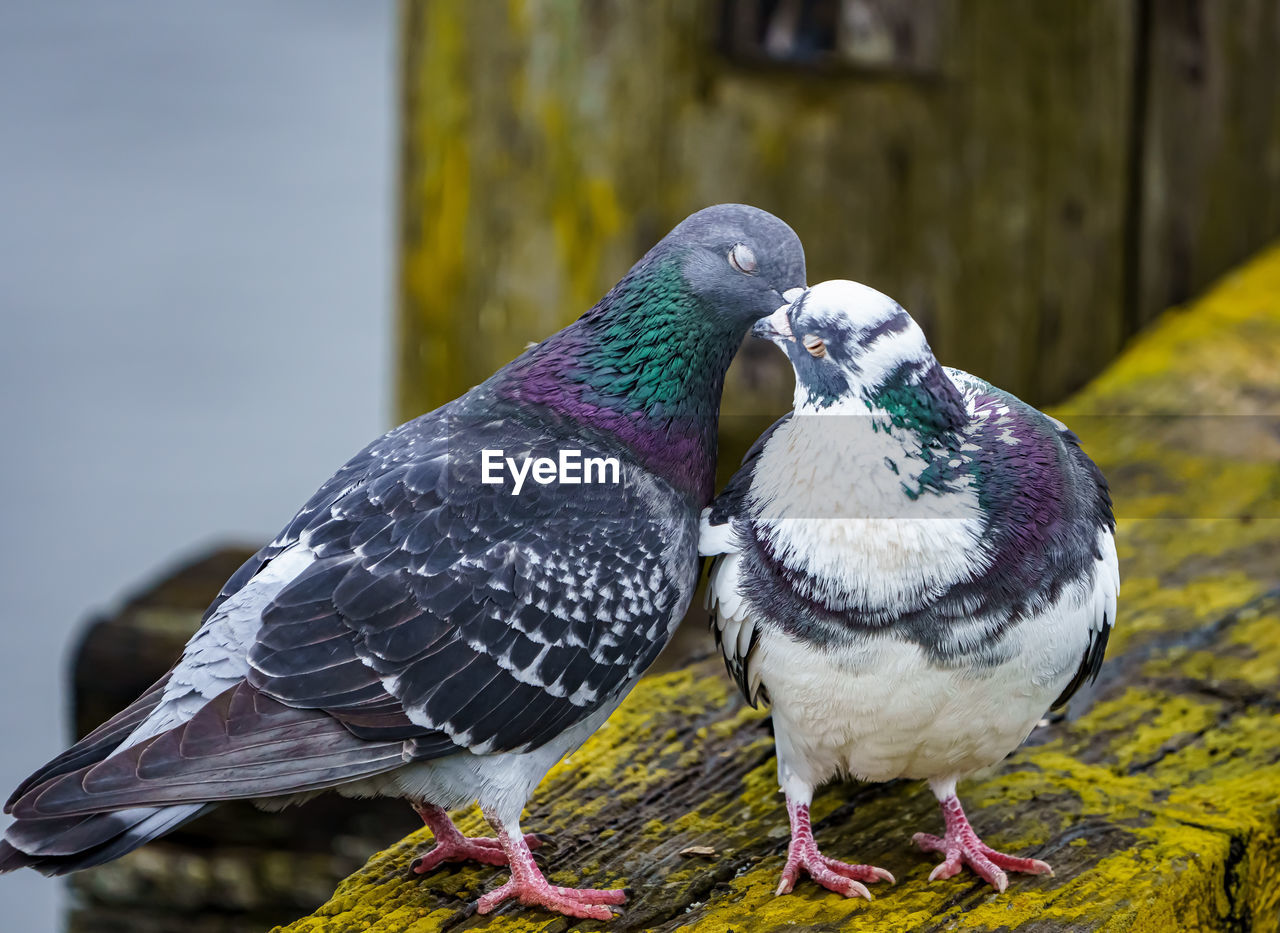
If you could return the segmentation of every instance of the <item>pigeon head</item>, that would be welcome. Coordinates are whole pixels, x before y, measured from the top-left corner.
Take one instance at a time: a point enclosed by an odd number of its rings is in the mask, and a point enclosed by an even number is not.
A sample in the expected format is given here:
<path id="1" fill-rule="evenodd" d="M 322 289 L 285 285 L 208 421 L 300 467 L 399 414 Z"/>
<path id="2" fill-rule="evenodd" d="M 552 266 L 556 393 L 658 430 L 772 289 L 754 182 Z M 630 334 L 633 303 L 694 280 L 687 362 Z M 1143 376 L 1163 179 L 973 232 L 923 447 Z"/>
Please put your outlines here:
<path id="1" fill-rule="evenodd" d="M 831 280 L 811 287 L 792 302 L 756 324 L 751 334 L 772 341 L 785 351 L 795 370 L 798 390 L 803 387 L 814 402 L 830 404 L 844 398 L 858 399 L 874 393 L 904 368 L 920 368 L 935 360 L 924 335 L 909 314 L 893 299 L 865 285 L 847 280 Z"/>
<path id="2" fill-rule="evenodd" d="M 751 334 L 774 342 L 787 353 L 796 374 L 796 407 L 813 410 L 845 410 L 849 402 L 854 410 L 881 409 L 938 427 L 963 423 L 965 413 L 960 394 L 936 360 L 920 327 L 895 300 L 865 285 L 847 280 L 831 280 L 811 287 L 792 302 L 756 324 Z"/>
<path id="3" fill-rule="evenodd" d="M 721 204 L 698 211 L 677 225 L 640 263 L 653 268 L 675 267 L 694 300 L 687 306 L 691 313 L 715 317 L 738 333 L 739 341 L 751 323 L 769 314 L 798 296 L 805 289 L 805 262 L 802 246 L 795 232 L 780 219 L 760 209 L 740 204 Z"/>

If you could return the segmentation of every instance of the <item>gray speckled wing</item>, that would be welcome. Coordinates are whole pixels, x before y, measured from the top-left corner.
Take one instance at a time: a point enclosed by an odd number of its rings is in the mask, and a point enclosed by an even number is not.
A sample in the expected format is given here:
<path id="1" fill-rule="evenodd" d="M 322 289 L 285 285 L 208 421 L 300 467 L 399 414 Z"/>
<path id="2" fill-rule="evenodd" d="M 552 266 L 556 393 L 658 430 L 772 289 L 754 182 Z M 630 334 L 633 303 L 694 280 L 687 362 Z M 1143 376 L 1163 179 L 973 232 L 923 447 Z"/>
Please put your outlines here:
<path id="1" fill-rule="evenodd" d="M 514 421 L 497 421 L 449 433 L 429 455 L 387 470 L 346 496 L 300 534 L 318 559 L 268 606 L 250 658 L 250 683 L 288 704 L 328 709 L 359 735 L 408 738 L 439 732 L 458 746 L 482 753 L 536 747 L 582 719 L 632 683 L 659 652 L 690 594 L 695 563 L 692 524 L 670 491 L 641 471 L 623 465 L 620 484 L 540 485 L 531 481 L 515 496 L 509 486 L 480 483 L 481 450 L 498 449 L 516 459 L 553 453 L 543 434 Z M 609 453 L 580 447 L 585 458 Z M 376 723 L 362 718 L 377 709 Z"/>
<path id="2" fill-rule="evenodd" d="M 352 780 L 418 760 L 469 750 L 479 754 L 538 747 L 627 690 L 660 651 L 687 604 L 696 572 L 694 529 L 687 507 L 663 483 L 623 462 L 619 483 L 566 486 L 529 482 L 521 492 L 480 482 L 480 450 L 498 447 L 514 458 L 553 450 L 544 428 L 505 418 L 461 426 L 440 418 L 412 422 L 370 446 L 327 483 L 274 543 L 232 578 L 209 617 L 210 626 L 237 614 L 256 616 L 251 644 L 237 643 L 247 629 L 228 623 L 208 645 L 195 640 L 179 670 L 189 685 L 172 694 L 174 704 L 197 703 L 196 712 L 164 725 L 101 763 L 57 777 L 17 804 L 20 819 L 41 819 L 102 809 L 291 793 Z M 305 553 L 302 569 L 251 614 L 238 605 L 271 573 L 272 561 Z M 609 454 L 582 446 L 583 456 Z"/>

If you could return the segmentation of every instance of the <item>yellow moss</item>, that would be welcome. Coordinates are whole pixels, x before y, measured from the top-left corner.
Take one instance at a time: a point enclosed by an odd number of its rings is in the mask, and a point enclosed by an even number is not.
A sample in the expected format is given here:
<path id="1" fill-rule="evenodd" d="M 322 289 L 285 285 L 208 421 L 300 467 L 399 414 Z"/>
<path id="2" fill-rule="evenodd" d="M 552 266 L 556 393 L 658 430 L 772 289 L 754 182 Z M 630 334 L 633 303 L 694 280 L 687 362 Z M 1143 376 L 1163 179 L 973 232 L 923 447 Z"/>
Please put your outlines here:
<path id="1" fill-rule="evenodd" d="M 1221 703 L 1200 701 L 1188 696 L 1172 696 L 1157 694 L 1138 688 L 1131 688 L 1120 696 L 1098 705 L 1076 726 L 1078 732 L 1094 735 L 1115 735 L 1118 739 L 1111 747 L 1110 761 L 1114 770 L 1122 771 L 1157 756 L 1179 740 L 1199 734 L 1215 724 L 1221 712 Z"/>
<path id="2" fill-rule="evenodd" d="M 1205 414 L 1215 411 L 1242 413 L 1253 407 L 1240 388 L 1250 384 L 1275 385 L 1275 349 L 1280 332 L 1280 246 L 1273 246 L 1221 281 L 1195 303 L 1194 311 L 1169 311 L 1133 341 L 1119 359 L 1059 411 L 1066 421 L 1074 414 L 1116 410 L 1118 404 L 1138 402 L 1135 411 L 1167 410 Z"/>
<path id="3" fill-rule="evenodd" d="M 1277 673 L 1280 669 L 1280 614 L 1249 609 L 1241 612 L 1226 638 L 1228 649 L 1211 651 L 1174 648 L 1166 655 L 1152 660 L 1142 667 L 1144 676 L 1153 677 L 1174 674 L 1201 683 L 1214 690 L 1221 690 L 1233 683 L 1240 683 L 1262 690 L 1274 688 Z"/>
<path id="4" fill-rule="evenodd" d="M 1238 713 L 1174 755 L 1160 761 L 1151 769 L 1151 777 L 1169 787 L 1168 802 L 1174 806 L 1185 805 L 1190 811 L 1199 808 L 1205 817 L 1218 812 L 1248 823 L 1260 814 L 1267 819 L 1275 818 L 1275 801 L 1280 800 L 1280 718 L 1266 708 Z"/>
<path id="5" fill-rule="evenodd" d="M 1238 646 L 1249 654 L 1243 661 L 1229 665 L 1224 677 L 1241 680 L 1260 688 L 1271 688 L 1275 685 L 1277 673 L 1280 669 L 1280 614 L 1274 611 L 1264 612 L 1257 609 L 1247 609 L 1239 613 L 1228 635 L 1229 643 Z"/>
<path id="6" fill-rule="evenodd" d="M 1154 634 L 1167 638 L 1172 632 L 1193 630 L 1260 596 L 1268 588 L 1266 583 L 1237 571 L 1229 571 L 1216 576 L 1207 574 L 1187 581 L 1179 586 L 1171 586 L 1154 577 L 1122 577 L 1122 600 L 1118 623 L 1113 633 L 1109 653 L 1117 655 L 1130 649 L 1133 643 L 1147 641 Z"/>
<path id="7" fill-rule="evenodd" d="M 1273 519 L 1259 519 L 1243 521 L 1236 519 L 1187 518 L 1178 520 L 1174 534 L 1167 521 L 1122 519 L 1118 521 L 1117 548 L 1123 568 L 1159 569 L 1163 573 L 1180 572 L 1189 565 L 1202 564 L 1206 559 L 1223 558 L 1224 566 L 1233 566 L 1233 556 L 1246 557 L 1258 548 L 1280 537 L 1280 521 Z M 1126 598 L 1129 594 L 1129 573 L 1123 582 Z"/>

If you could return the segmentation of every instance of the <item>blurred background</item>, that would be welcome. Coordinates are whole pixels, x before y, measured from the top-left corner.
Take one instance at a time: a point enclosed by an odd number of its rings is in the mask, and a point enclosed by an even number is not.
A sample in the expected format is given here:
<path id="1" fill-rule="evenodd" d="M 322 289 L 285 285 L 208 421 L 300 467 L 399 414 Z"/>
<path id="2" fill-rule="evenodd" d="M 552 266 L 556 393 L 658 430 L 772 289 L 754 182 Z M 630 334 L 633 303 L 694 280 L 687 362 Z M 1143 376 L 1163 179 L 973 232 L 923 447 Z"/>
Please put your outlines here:
<path id="1" fill-rule="evenodd" d="M 1280 233 L 1280 5 L 1271 0 L 1085 0 L 1032 4 L 1016 0 L 527 0 L 511 3 L 306 0 L 39 4 L 14 0 L 0 7 L 0 290 L 6 498 L 0 664 L 1 784 L 6 791 L 63 745 L 70 722 L 92 728 L 160 674 L 242 552 L 272 535 L 321 479 L 380 430 L 452 398 L 591 305 L 650 245 L 689 212 L 717 201 L 746 201 L 780 214 L 805 241 L 811 281 L 855 277 L 897 297 L 924 326 L 938 355 L 1042 405 L 1062 400 L 1102 369 L 1132 335 Z M 414 825 L 403 812 L 324 803 L 325 810 L 239 820 L 233 810 L 77 879 L 70 921 L 55 919 L 55 886 L 30 873 L 0 879 L 0 904 L 16 930 L 131 930 L 254 930 L 312 909 L 362 858 Z M 779 355 L 748 345 L 732 371 L 725 401 L 723 473 L 789 398 L 790 375 Z"/>
<path id="2" fill-rule="evenodd" d="M 0 671 L 0 785 L 4 792 L 65 745 L 70 728 L 69 670 L 80 626 L 166 566 L 225 540 L 258 543 L 274 534 L 312 489 L 388 423 L 393 220 L 395 8 L 390 2 L 221 0 L 217 3 L 12 0 L 0 5 L 0 338 L 4 497 Z M 24 872 L 0 879 L 0 929 L 32 933 L 60 930 L 58 883 Z M 136 669 L 138 642 L 124 642 L 120 671 L 148 681 L 157 671 Z M 195 900 L 203 889 L 196 875 L 183 881 Z"/>

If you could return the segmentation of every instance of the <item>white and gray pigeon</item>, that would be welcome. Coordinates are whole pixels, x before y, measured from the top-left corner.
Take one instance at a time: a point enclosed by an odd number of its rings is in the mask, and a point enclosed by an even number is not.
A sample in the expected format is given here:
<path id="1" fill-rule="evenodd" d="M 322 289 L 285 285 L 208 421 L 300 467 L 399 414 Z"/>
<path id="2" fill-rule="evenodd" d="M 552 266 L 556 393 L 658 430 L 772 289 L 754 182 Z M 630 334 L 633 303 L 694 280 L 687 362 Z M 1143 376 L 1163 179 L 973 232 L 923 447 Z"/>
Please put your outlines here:
<path id="1" fill-rule="evenodd" d="M 26 866 L 58 875 L 114 859 L 226 800 L 248 798 L 276 808 L 331 787 L 351 796 L 386 795 L 409 799 L 436 836 L 436 846 L 414 865 L 420 873 L 453 859 L 511 866 L 511 879 L 478 901 L 483 913 L 510 897 L 578 917 L 608 918 L 624 893 L 550 886 L 534 862 L 519 824 L 522 808 L 549 768 L 599 727 L 661 650 L 686 609 L 698 577 L 698 518 L 713 495 L 718 412 L 725 371 L 750 326 L 802 290 L 805 271 L 801 243 L 786 223 L 745 205 L 719 205 L 691 215 L 643 257 L 613 289 L 573 324 L 536 345 L 461 398 L 389 432 L 362 450 L 317 491 L 277 537 L 230 577 L 172 670 L 132 705 L 26 780 L 5 807 L 16 817 L 0 846 L 0 872 Z M 463 838 L 444 811 L 478 799 L 496 839 Z"/>
<path id="2" fill-rule="evenodd" d="M 779 779 L 790 817 L 791 843 L 778 894 L 790 892 L 802 870 L 833 892 L 870 897 L 863 881 L 894 880 L 883 868 L 846 864 L 821 854 L 813 838 L 808 809 L 816 788 L 840 774 L 875 783 L 901 778 L 927 780 L 942 806 L 945 836 L 917 835 L 915 843 L 944 857 L 929 879 L 952 877 L 965 865 L 1003 892 L 1010 872 L 1050 873 L 1047 863 L 993 851 L 974 834 L 956 795 L 957 780 L 1001 760 L 1019 745 L 1050 706 L 1061 705 L 1098 672 L 1115 615 L 1119 581 L 1111 503 L 1104 478 L 1064 425 L 970 374 L 940 366 L 916 323 L 896 302 L 871 288 L 849 281 L 829 281 L 813 287 L 752 330 L 783 348 L 795 369 L 794 410 L 771 427 L 750 450 L 741 469 L 704 514 L 700 550 L 715 556 L 708 593 L 716 636 L 731 674 L 750 703 L 772 704 Z"/>

